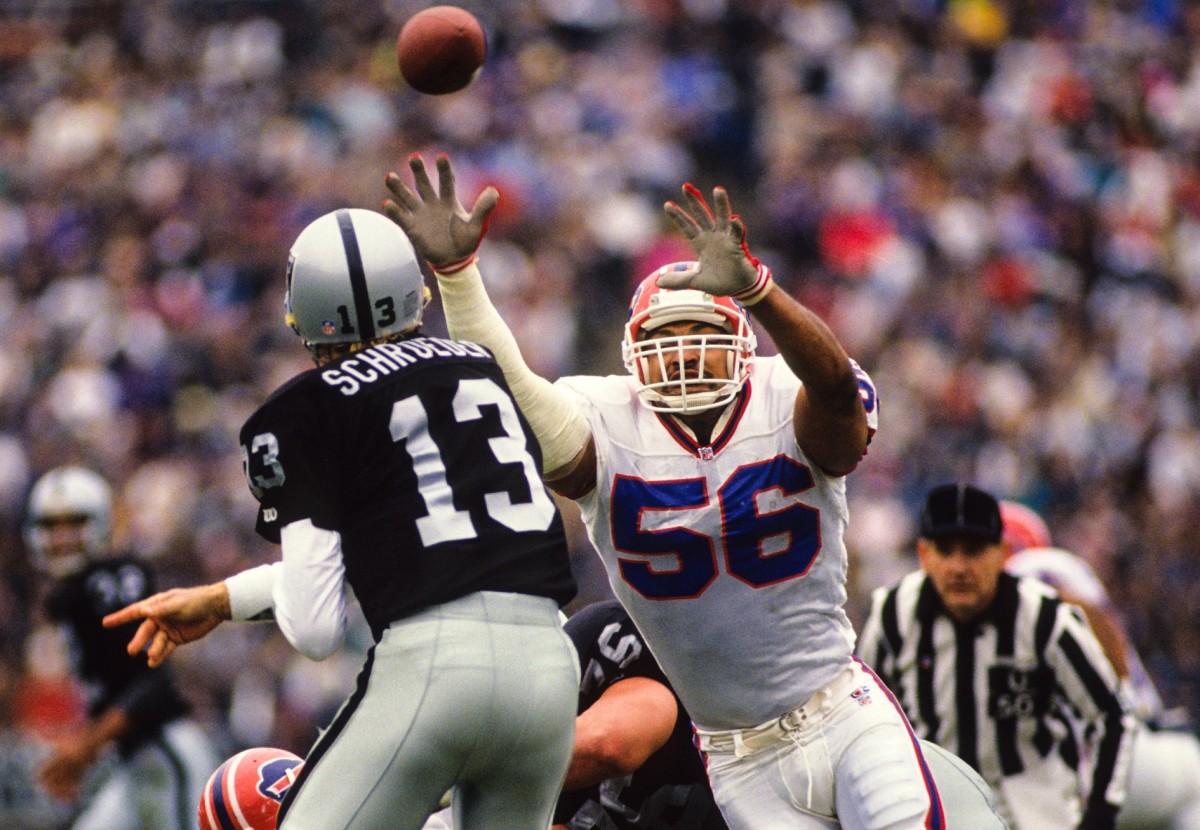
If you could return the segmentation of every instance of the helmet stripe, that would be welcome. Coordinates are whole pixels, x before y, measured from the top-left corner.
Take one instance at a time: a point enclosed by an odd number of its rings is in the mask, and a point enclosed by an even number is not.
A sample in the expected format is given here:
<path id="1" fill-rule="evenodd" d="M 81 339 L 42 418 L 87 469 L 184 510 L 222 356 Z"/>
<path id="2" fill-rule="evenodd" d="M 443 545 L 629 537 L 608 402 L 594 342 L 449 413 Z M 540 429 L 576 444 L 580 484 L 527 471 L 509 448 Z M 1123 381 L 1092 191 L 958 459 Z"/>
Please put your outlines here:
<path id="1" fill-rule="evenodd" d="M 375 327 L 365 273 L 356 233 L 348 209 L 336 210 L 336 217 L 341 234 L 346 256 L 355 308 L 355 314 L 359 328 L 359 341 L 366 342 L 375 339 Z"/>
<path id="2" fill-rule="evenodd" d="M 220 830 L 239 830 L 228 810 L 225 801 L 227 785 L 231 787 L 231 782 L 226 781 L 225 774 L 230 764 L 227 760 L 216 772 L 211 790 L 213 800 L 212 813 L 218 824 Z"/>
<path id="3" fill-rule="evenodd" d="M 251 824 L 245 816 L 238 798 L 237 783 L 238 769 L 242 762 L 246 760 L 246 752 L 237 754 L 227 762 L 227 769 L 223 783 L 223 789 L 226 799 L 226 804 L 236 825 L 237 830 L 252 830 Z"/>

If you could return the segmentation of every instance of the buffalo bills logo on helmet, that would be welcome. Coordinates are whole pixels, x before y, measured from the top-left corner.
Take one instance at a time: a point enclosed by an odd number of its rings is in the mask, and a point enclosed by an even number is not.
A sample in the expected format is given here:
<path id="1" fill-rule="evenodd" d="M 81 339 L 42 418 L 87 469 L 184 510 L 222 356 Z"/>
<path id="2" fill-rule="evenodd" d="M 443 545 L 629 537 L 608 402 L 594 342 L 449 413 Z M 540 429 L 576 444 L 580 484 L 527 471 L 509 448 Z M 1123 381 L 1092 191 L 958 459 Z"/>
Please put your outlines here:
<path id="1" fill-rule="evenodd" d="M 644 283 L 638 285 L 632 297 L 627 316 L 627 320 L 632 317 L 634 310 L 637 306 L 644 289 Z"/>
<path id="2" fill-rule="evenodd" d="M 270 747 L 256 747 L 239 752 L 222 763 L 210 777 L 204 789 L 198 811 L 200 830 L 275 830 L 279 811 L 286 795 L 298 779 L 304 762 L 300 757 L 286 750 Z"/>
<path id="3" fill-rule="evenodd" d="M 259 776 L 257 788 L 259 793 L 276 801 L 281 802 L 297 776 L 297 768 L 302 764 L 298 759 L 280 758 L 263 764 L 259 769 Z"/>

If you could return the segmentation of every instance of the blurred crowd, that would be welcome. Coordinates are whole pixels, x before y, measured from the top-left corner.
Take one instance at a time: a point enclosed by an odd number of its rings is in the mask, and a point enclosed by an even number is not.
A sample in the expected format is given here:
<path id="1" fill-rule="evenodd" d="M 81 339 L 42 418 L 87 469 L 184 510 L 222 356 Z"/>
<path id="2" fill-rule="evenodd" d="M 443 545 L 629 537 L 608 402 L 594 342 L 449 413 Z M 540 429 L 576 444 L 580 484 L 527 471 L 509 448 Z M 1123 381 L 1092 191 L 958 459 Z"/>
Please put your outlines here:
<path id="1" fill-rule="evenodd" d="M 660 210 L 685 181 L 728 188 L 754 248 L 784 286 L 826 318 L 881 390 L 881 429 L 850 483 L 853 614 L 862 614 L 866 592 L 912 567 L 916 511 L 928 487 L 957 477 L 1043 512 L 1058 543 L 1086 557 L 1103 577 L 1169 704 L 1200 712 L 1200 262 L 1200 3 L 1166 0 L 461 0 L 487 27 L 489 62 L 468 90 L 437 98 L 407 90 L 395 67 L 394 39 L 405 18 L 430 3 L 401 0 L 0 0 L 0 400 L 0 813 L 6 826 L 57 827 L 68 807 L 42 801 L 8 773 L 79 712 L 62 644 L 41 620 L 20 529 L 31 480 L 57 463 L 83 462 L 110 478 L 119 492 L 118 543 L 154 563 L 162 586 L 211 581 L 278 555 L 253 534 L 255 504 L 242 477 L 238 427 L 272 389 L 310 364 L 283 320 L 283 277 L 289 243 L 310 220 L 338 206 L 378 207 L 385 175 L 415 153 L 451 153 L 467 200 L 490 182 L 503 193 L 483 253 L 489 287 L 535 370 L 550 377 L 579 372 L 621 372 L 619 336 L 631 287 L 651 268 L 689 255 Z M 231 748 L 269 743 L 302 752 L 349 685 L 369 637 L 357 628 L 343 655 L 317 665 L 293 654 L 269 625 L 230 627 L 172 658 L 200 712 Z M 568 504 L 583 602 L 606 595 L 604 581 Z M 427 329 L 445 332 L 435 302 Z"/>

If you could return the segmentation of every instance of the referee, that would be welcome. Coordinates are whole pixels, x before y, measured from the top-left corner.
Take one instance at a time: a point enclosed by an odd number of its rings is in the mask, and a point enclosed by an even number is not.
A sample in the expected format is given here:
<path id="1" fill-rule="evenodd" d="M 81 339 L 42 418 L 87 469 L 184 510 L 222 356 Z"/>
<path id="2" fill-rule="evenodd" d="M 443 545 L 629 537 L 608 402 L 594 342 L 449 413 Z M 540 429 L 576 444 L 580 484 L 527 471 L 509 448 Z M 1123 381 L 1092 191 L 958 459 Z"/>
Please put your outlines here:
<path id="1" fill-rule="evenodd" d="M 1118 693 L 1117 678 L 1095 637 L 1076 608 L 1059 600 L 1054 591 L 1040 582 L 1005 574 L 1006 547 L 996 498 L 967 484 L 946 484 L 930 491 L 921 517 L 918 553 L 922 570 L 905 576 L 895 587 L 877 589 L 857 650 L 900 699 L 918 735 L 957 753 L 992 786 L 1001 812 L 1014 830 L 1112 830 L 1123 798 L 1135 720 Z"/>

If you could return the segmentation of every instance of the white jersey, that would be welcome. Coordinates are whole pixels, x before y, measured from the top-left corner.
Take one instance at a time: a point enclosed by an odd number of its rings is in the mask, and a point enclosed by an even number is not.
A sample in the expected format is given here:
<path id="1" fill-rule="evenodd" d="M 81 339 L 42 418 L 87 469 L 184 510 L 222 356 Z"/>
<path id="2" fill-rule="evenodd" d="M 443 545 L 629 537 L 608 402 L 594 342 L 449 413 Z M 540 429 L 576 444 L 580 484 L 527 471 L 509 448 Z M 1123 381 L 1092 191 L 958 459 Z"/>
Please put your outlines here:
<path id="1" fill-rule="evenodd" d="M 1015 575 L 1033 577 L 1076 600 L 1096 607 L 1110 613 L 1116 613 L 1102 581 L 1085 559 L 1062 548 L 1050 547 L 1025 548 L 1010 557 L 1006 564 L 1006 570 Z M 1145 720 L 1155 720 L 1163 714 L 1164 704 L 1139 655 L 1131 645 L 1127 645 L 1125 653 L 1129 674 L 1124 687 L 1136 713 Z"/>
<path id="2" fill-rule="evenodd" d="M 632 377 L 565 377 L 556 384 L 573 395 L 591 426 L 598 461 L 597 486 L 579 502 L 589 535 L 604 563 L 614 593 L 628 611 L 697 725 L 709 729 L 745 728 L 792 711 L 834 680 L 851 660 L 855 636 L 845 612 L 847 557 L 843 536 L 848 520 L 844 478 L 825 475 L 797 446 L 792 421 L 799 381 L 780 357 L 755 359 L 750 380 L 715 432 L 711 446 L 702 447 L 670 416 L 656 414 L 640 403 Z M 860 386 L 873 421 L 874 389 L 860 369 Z"/>
<path id="3" fill-rule="evenodd" d="M 1006 562 L 1006 570 L 1015 575 L 1033 577 L 1086 603 L 1111 610 L 1107 593 L 1097 574 L 1083 558 L 1062 548 L 1038 547 L 1025 549 L 1012 555 Z"/>

